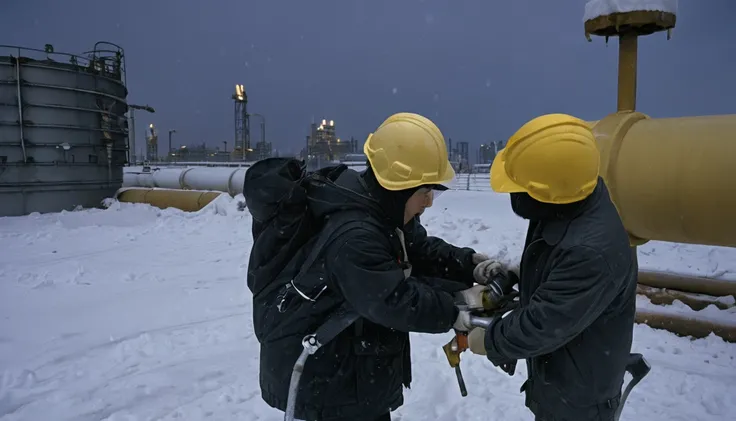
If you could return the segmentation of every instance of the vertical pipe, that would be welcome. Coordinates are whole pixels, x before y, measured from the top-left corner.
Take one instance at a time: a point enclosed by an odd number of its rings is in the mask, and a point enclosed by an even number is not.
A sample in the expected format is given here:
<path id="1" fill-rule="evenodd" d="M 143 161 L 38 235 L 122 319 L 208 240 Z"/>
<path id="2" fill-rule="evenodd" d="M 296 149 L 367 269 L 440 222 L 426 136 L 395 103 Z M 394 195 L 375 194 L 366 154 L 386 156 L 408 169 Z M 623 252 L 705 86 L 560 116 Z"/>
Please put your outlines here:
<path id="1" fill-rule="evenodd" d="M 135 115 L 134 117 L 135 109 L 133 108 L 129 108 L 130 129 L 129 130 L 129 154 L 130 156 L 129 161 L 135 166 L 137 162 L 136 150 L 135 137 Z"/>
<path id="2" fill-rule="evenodd" d="M 23 111 L 21 89 L 20 68 L 21 64 L 20 57 L 21 56 L 20 49 L 18 49 L 18 56 L 16 59 L 16 76 L 17 98 L 19 118 L 20 141 L 21 149 L 22 147 L 23 162 L 27 164 L 27 153 L 25 145 L 24 132 L 24 124 Z"/>
<path id="3" fill-rule="evenodd" d="M 625 35 L 621 34 L 619 38 L 618 80 L 618 98 L 617 111 L 636 111 L 637 74 L 637 61 L 638 39 L 636 35 Z"/>

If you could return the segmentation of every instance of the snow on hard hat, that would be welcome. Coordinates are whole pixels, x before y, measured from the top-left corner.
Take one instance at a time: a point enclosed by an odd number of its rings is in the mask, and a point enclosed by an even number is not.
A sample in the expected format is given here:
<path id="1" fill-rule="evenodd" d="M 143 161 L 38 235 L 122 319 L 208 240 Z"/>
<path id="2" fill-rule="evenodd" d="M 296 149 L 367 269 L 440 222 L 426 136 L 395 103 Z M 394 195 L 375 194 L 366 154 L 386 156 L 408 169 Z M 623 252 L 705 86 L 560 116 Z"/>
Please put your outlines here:
<path id="1" fill-rule="evenodd" d="M 364 152 L 380 185 L 389 190 L 395 191 L 409 189 L 425 185 L 441 185 L 454 179 L 455 173 L 449 161 L 444 137 L 439 128 L 430 120 L 418 114 L 410 113 L 397 113 L 385 120 L 374 133 L 370 134 L 364 145 Z"/>
<path id="2" fill-rule="evenodd" d="M 538 201 L 547 203 L 560 204 L 570 203 L 582 200 L 590 195 L 596 187 L 600 168 L 600 157 L 595 138 L 588 125 L 582 120 L 566 114 L 548 114 L 533 119 L 522 126 L 508 141 L 506 147 L 497 154 L 491 168 L 491 186 L 494 191 L 505 193 L 525 192 Z"/>

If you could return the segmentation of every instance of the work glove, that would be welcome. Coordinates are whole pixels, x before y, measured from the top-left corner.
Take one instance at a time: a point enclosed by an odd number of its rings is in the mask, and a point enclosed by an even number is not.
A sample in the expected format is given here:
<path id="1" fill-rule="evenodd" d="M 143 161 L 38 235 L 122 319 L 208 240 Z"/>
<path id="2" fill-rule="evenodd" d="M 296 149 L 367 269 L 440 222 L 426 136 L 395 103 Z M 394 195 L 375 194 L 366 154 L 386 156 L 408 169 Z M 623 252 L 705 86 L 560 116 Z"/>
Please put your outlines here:
<path id="1" fill-rule="evenodd" d="M 470 312 L 466 310 L 460 310 L 456 320 L 453 327 L 456 331 L 463 332 L 469 332 L 472 328 L 470 321 Z"/>
<path id="2" fill-rule="evenodd" d="M 483 308 L 483 295 L 487 288 L 485 285 L 475 285 L 472 287 L 455 293 L 455 304 L 458 306 L 464 306 L 464 309 L 470 310 L 481 309 Z"/>
<path id="3" fill-rule="evenodd" d="M 473 353 L 479 355 L 486 355 L 485 340 L 486 330 L 482 328 L 473 328 L 468 335 L 468 349 Z"/>
<path id="4" fill-rule="evenodd" d="M 485 285 L 495 276 L 500 273 L 505 273 L 507 270 L 506 265 L 499 261 L 492 259 L 486 259 L 477 264 L 474 269 L 473 274 L 474 279 L 477 283 Z"/>

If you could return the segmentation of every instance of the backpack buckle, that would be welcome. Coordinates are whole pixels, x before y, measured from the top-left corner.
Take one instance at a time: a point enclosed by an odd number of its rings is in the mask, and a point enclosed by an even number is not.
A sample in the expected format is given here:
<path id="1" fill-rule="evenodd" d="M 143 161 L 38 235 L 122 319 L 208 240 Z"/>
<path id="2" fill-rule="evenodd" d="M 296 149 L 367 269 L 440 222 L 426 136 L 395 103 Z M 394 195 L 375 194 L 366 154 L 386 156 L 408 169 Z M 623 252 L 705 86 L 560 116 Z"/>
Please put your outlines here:
<path id="1" fill-rule="evenodd" d="M 300 290 L 295 284 L 293 279 L 292 279 L 289 284 L 302 298 L 308 301 L 312 302 L 316 302 L 316 301 L 322 294 L 327 289 L 327 285 L 324 285 L 321 289 L 314 297 L 315 298 L 310 297 L 305 293 Z"/>
<path id="2" fill-rule="evenodd" d="M 318 351 L 322 346 L 318 339 L 316 334 L 311 334 L 304 337 L 302 341 L 302 345 L 307 352 L 311 355 Z"/>

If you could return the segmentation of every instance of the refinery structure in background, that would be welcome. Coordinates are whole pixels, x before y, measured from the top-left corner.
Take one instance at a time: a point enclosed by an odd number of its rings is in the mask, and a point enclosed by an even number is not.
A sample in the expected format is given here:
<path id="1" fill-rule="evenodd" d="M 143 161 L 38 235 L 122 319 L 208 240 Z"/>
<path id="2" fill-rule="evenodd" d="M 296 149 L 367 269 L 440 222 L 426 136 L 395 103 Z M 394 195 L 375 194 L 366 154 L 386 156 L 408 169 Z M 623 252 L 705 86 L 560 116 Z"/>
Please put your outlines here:
<path id="1" fill-rule="evenodd" d="M 477 153 L 476 164 L 491 164 L 493 161 L 496 155 L 504 146 L 504 141 L 495 141 L 497 142 L 492 142 L 481 144 Z"/>
<path id="2" fill-rule="evenodd" d="M 310 126 L 310 134 L 306 136 L 306 141 L 305 148 L 302 149 L 301 156 L 307 163 L 308 168 L 312 169 L 322 167 L 331 163 L 356 160 L 356 155 L 362 156 L 365 161 L 362 151 L 359 147 L 357 140 L 351 137 L 350 140 L 344 141 L 337 137 L 335 121 L 331 120 L 323 119 L 320 124 L 313 122 Z"/>
<path id="3" fill-rule="evenodd" d="M 234 137 L 231 143 L 226 140 L 221 142 L 223 147 L 208 145 L 205 141 L 199 144 L 177 145 L 173 144 L 173 134 L 178 132 L 174 129 L 168 130 L 168 145 L 166 154 L 160 154 L 158 131 L 154 125 L 150 123 L 146 133 L 146 149 L 143 163 L 178 162 L 252 162 L 270 157 L 274 154 L 272 144 L 266 140 L 266 119 L 261 113 L 248 113 L 248 97 L 243 84 L 237 84 L 231 98 L 234 103 Z M 251 133 L 251 116 L 259 119 L 260 134 L 257 142 L 253 145 Z M 228 145 L 232 145 L 232 149 L 228 149 Z M 135 148 L 133 142 L 130 148 Z M 130 161 L 134 164 L 138 161 Z"/>

